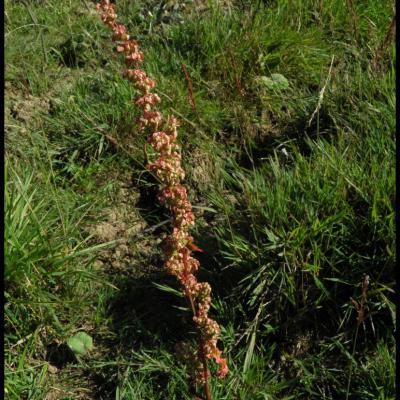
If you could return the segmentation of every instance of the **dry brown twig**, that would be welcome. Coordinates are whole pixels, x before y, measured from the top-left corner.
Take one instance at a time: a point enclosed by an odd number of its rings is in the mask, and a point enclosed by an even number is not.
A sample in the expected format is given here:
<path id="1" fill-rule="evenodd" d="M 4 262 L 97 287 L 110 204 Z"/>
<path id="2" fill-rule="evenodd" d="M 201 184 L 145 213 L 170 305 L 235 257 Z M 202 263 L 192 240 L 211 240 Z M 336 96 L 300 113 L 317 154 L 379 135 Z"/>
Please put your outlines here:
<path id="1" fill-rule="evenodd" d="M 350 300 L 354 307 L 357 313 L 357 323 L 358 325 L 365 321 L 368 316 L 366 313 L 366 307 L 367 293 L 369 285 L 369 276 L 365 275 L 363 280 L 362 287 L 362 292 L 359 301 L 355 300 L 354 299 L 350 297 Z"/>

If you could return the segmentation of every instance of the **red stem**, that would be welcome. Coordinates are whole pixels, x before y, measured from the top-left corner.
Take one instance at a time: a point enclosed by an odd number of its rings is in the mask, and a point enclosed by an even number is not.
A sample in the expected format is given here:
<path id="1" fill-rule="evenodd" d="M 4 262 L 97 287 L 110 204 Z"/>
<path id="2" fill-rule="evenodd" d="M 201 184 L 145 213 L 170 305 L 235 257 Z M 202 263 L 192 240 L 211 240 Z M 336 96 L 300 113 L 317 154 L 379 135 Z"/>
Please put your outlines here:
<path id="1" fill-rule="evenodd" d="M 199 355 L 201 359 L 203 365 L 204 375 L 204 389 L 206 396 L 206 400 L 212 400 L 211 394 L 208 382 L 209 373 L 208 369 L 207 360 L 205 354 L 204 345 L 204 341 L 202 340 L 200 331 L 198 332 L 199 350 Z M 192 310 L 194 316 L 197 316 L 197 314 L 193 298 L 189 291 L 185 289 L 186 296 L 189 300 Z M 188 265 L 187 261 L 188 253 L 188 249 L 185 249 L 183 256 L 183 261 L 186 269 Z"/>
<path id="2" fill-rule="evenodd" d="M 182 69 L 184 73 L 186 81 L 187 81 L 188 85 L 189 98 L 191 103 L 192 108 L 195 114 L 197 115 L 197 110 L 193 93 L 193 89 L 191 80 L 186 67 L 185 64 L 182 63 Z"/>
<path id="3" fill-rule="evenodd" d="M 206 399 L 208 400 L 212 400 L 212 399 L 208 382 L 209 371 L 208 370 L 207 360 L 205 356 L 204 348 L 204 344 L 202 340 L 200 338 L 201 353 L 201 357 L 203 365 L 204 373 L 204 388 L 206 395 Z"/>
<path id="4" fill-rule="evenodd" d="M 206 396 L 206 400 L 212 400 L 211 394 L 208 382 L 209 371 L 208 370 L 207 360 L 205 356 L 204 347 L 204 343 L 202 339 L 201 340 L 201 335 L 199 331 L 198 333 L 199 347 L 199 355 L 201 359 L 203 365 L 204 373 L 204 389 Z M 195 316 L 197 315 L 193 299 L 191 295 L 188 291 L 186 291 L 186 295 L 190 302 L 193 314 Z"/>

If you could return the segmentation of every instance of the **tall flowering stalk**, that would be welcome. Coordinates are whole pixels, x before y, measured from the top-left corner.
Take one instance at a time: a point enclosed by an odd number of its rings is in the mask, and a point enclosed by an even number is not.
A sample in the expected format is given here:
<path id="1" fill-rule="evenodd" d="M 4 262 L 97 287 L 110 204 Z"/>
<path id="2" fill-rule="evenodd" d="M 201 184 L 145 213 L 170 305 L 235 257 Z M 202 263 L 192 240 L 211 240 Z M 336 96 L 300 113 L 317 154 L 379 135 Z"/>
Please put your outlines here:
<path id="1" fill-rule="evenodd" d="M 195 219 L 186 188 L 182 183 L 185 177 L 185 172 L 181 165 L 181 149 L 177 141 L 177 130 L 179 123 L 175 117 L 169 116 L 165 119 L 156 107 L 161 100 L 157 94 L 152 92 L 157 83 L 139 67 L 144 59 L 144 53 L 140 50 L 138 42 L 130 38 L 124 25 L 117 23 L 117 15 L 115 9 L 115 5 L 108 0 L 103 0 L 97 4 L 97 8 L 101 13 L 101 19 L 113 32 L 112 39 L 116 44 L 116 52 L 124 55 L 126 68 L 122 76 L 133 83 L 140 93 L 134 103 L 144 110 L 137 121 L 140 130 L 149 133 L 147 143 L 151 145 L 158 158 L 149 162 L 148 169 L 158 177 L 160 184 L 158 200 L 169 209 L 172 215 L 173 229 L 167 240 L 165 254 L 165 266 L 168 272 L 176 277 L 181 284 L 185 295 L 193 312 L 193 319 L 198 331 L 198 343 L 197 348 L 192 348 L 189 343 L 184 343 L 179 346 L 180 357 L 185 361 L 189 369 L 192 386 L 203 385 L 207 400 L 211 399 L 209 384 L 210 372 L 208 366 L 208 360 L 213 359 L 218 367 L 216 375 L 222 378 L 229 372 L 226 359 L 222 357 L 217 345 L 220 334 L 220 328 L 217 322 L 208 317 L 211 301 L 211 286 L 206 282 L 198 282 L 195 273 L 199 267 L 199 261 L 192 256 L 192 251 L 200 251 L 193 243 L 193 238 L 190 234 L 189 230 L 194 224 Z"/>

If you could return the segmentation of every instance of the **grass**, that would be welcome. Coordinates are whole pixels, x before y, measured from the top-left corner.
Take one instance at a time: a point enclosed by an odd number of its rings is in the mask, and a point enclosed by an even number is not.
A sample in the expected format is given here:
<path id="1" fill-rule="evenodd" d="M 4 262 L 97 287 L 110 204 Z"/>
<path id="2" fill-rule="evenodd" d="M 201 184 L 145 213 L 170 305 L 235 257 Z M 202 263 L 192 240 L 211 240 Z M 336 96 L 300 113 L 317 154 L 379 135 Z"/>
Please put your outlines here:
<path id="1" fill-rule="evenodd" d="M 346 1 L 278 1 L 170 2 L 161 7 L 158 1 L 118 1 L 118 15 L 139 40 L 146 56 L 146 70 L 157 80 L 164 113 L 172 112 L 182 120 L 180 132 L 188 184 L 197 219 L 194 235 L 202 250 L 200 279 L 212 283 L 214 304 L 210 314 L 222 325 L 222 344 L 232 370 L 226 380 L 211 382 L 214 399 L 377 399 L 395 399 L 394 210 L 395 188 L 395 51 L 392 43 L 380 59 L 381 69 L 371 66 L 388 30 L 393 12 L 391 3 L 372 0 L 354 3 L 356 26 Z M 51 0 L 31 1 L 5 2 L 6 42 L 5 279 L 5 399 L 190 399 L 184 370 L 175 357 L 174 345 L 193 331 L 174 281 L 163 272 L 160 242 L 169 228 L 167 213 L 155 203 L 156 183 L 144 168 L 143 139 L 134 124 L 138 111 L 131 101 L 136 92 L 121 76 L 122 61 L 113 55 L 109 32 L 100 22 L 93 3 Z M 94 349 L 77 360 L 65 345 L 71 336 L 82 330 L 93 337 Z M 359 299 L 364 274 L 371 278 L 367 298 L 367 318 L 357 331 L 356 313 L 349 298 Z M 192 84 L 197 113 L 192 110 L 182 63 L 186 66 Z"/>

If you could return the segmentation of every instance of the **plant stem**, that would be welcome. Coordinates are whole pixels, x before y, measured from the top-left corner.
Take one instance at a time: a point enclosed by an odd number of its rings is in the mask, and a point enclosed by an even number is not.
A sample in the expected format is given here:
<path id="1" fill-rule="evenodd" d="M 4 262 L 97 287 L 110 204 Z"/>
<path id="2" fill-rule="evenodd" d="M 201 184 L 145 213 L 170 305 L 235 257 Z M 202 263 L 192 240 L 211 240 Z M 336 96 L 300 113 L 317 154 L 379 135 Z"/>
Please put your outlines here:
<path id="1" fill-rule="evenodd" d="M 396 25 L 396 14 L 394 14 L 392 18 L 391 22 L 387 31 L 384 39 L 381 45 L 376 52 L 372 62 L 372 67 L 376 70 L 378 70 L 380 66 L 380 63 L 391 43 L 392 42 L 395 35 Z"/>
<path id="2" fill-rule="evenodd" d="M 204 343 L 202 339 L 201 340 L 201 336 L 200 332 L 198 332 L 199 340 L 199 351 L 204 371 L 204 389 L 206 396 L 206 400 L 212 400 L 211 394 L 208 382 L 208 378 L 209 374 L 207 362 L 205 355 L 204 348 Z M 186 290 L 186 295 L 189 300 L 192 310 L 194 316 L 196 316 L 197 315 L 193 299 L 191 294 L 187 291 Z"/>
<path id="3" fill-rule="evenodd" d="M 205 355 L 204 348 L 204 344 L 202 341 L 200 345 L 201 347 L 201 357 L 203 365 L 204 371 L 204 390 L 206 394 L 206 399 L 208 400 L 212 400 L 212 399 L 208 382 L 208 378 L 209 374 L 207 362 Z"/>
<path id="4" fill-rule="evenodd" d="M 355 41 L 358 42 L 359 38 L 358 22 L 358 18 L 355 6 L 353 0 L 347 0 L 347 5 L 351 18 L 351 19 L 353 30 Z"/>
<path id="5" fill-rule="evenodd" d="M 349 373 L 347 385 L 346 396 L 346 400 L 348 400 L 350 387 L 352 372 L 353 362 L 355 350 L 357 339 L 359 327 L 360 323 L 358 321 L 357 324 L 354 341 L 353 343 L 352 356 L 350 362 Z"/>
<path id="6" fill-rule="evenodd" d="M 189 97 L 193 112 L 198 116 L 196 105 L 193 93 L 193 89 L 191 80 L 186 67 L 184 63 L 182 63 L 182 69 L 184 73 L 185 77 L 185 78 L 188 84 L 188 87 Z"/>

